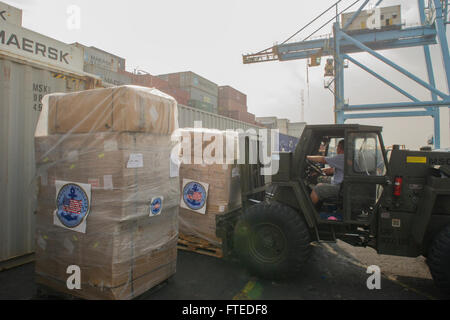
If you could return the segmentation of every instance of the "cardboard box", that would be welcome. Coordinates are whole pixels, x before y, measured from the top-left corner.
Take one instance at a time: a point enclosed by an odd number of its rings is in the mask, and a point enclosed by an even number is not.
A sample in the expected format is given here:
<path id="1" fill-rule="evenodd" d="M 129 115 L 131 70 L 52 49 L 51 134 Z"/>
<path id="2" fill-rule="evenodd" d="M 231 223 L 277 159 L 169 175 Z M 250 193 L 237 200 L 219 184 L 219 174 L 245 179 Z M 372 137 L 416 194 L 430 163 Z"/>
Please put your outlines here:
<path id="1" fill-rule="evenodd" d="M 37 273 L 35 279 L 36 283 L 52 288 L 52 289 L 65 294 L 75 296 L 83 299 L 100 300 L 128 300 L 138 297 L 157 285 L 165 281 L 176 273 L 176 255 L 177 249 L 174 247 L 170 249 L 170 253 L 166 254 L 167 257 L 173 257 L 168 259 L 156 269 L 152 269 L 140 277 L 116 287 L 109 287 L 87 283 L 82 280 L 81 290 L 70 290 L 68 289 L 65 281 Z M 148 259 L 154 259 L 150 255 Z M 58 262 L 58 260 L 50 262 Z"/>
<path id="2" fill-rule="evenodd" d="M 174 274 L 176 269 L 176 247 L 178 236 L 179 178 L 170 178 L 170 155 L 172 148 L 171 137 L 163 132 L 170 131 L 170 123 L 174 123 L 176 112 L 166 119 L 165 128 L 162 123 L 157 133 L 111 132 L 73 133 L 83 127 L 74 121 L 71 133 L 35 137 L 35 144 L 38 179 L 38 204 L 36 214 L 36 269 L 37 281 L 56 290 L 87 299 L 132 299 Z M 56 202 L 56 181 L 65 181 L 77 184 L 87 184 L 91 186 L 90 212 L 86 219 L 86 233 L 81 233 L 54 225 Z M 68 277 L 67 268 L 72 265 L 80 266 L 82 290 L 69 291 L 65 285 Z M 156 198 L 163 199 L 160 215 L 151 215 L 151 201 Z M 121 126 L 126 129 L 135 124 L 125 119 Z M 69 98 L 75 100 L 80 98 L 75 95 Z M 61 112 L 59 105 L 54 111 Z M 98 101 L 102 96 L 94 95 Z M 65 126 L 71 123 L 59 122 Z"/>
<path id="3" fill-rule="evenodd" d="M 155 89 L 133 86 L 121 86 L 110 88 L 90 90 L 73 93 L 48 95 L 48 112 L 44 111 L 43 115 L 48 114 L 47 124 L 49 134 L 112 132 L 140 132 L 169 135 L 178 127 L 177 108 L 176 101 L 169 96 Z"/>
<path id="4" fill-rule="evenodd" d="M 221 245 L 221 239 L 216 236 L 216 216 L 227 213 L 238 208 L 242 205 L 239 173 L 237 165 L 211 165 L 207 166 L 197 165 L 188 165 L 182 164 L 180 170 L 180 183 L 182 184 L 183 180 L 188 179 L 209 184 L 208 197 L 205 215 L 200 214 L 184 208 L 180 208 L 179 215 L 179 229 L 181 234 L 197 236 L 210 242 L 216 245 Z M 184 190 L 181 190 L 182 195 Z"/>

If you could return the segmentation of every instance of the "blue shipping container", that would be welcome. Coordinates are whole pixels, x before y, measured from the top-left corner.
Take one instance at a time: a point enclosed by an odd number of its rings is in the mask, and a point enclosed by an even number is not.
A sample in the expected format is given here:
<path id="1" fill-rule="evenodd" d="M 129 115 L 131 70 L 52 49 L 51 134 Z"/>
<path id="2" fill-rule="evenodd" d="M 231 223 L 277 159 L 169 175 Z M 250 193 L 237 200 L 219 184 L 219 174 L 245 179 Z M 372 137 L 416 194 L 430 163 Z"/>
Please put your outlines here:
<path id="1" fill-rule="evenodd" d="M 279 151 L 282 152 L 294 152 L 298 143 L 299 143 L 299 139 L 291 136 L 285 135 L 280 133 L 279 136 Z"/>

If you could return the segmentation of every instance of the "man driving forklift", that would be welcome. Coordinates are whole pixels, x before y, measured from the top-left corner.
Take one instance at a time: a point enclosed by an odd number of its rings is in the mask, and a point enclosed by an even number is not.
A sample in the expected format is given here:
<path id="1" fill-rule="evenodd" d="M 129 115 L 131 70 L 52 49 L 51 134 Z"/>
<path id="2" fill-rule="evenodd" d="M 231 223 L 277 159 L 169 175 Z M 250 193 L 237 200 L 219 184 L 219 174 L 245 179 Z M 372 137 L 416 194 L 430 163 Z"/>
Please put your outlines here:
<path id="1" fill-rule="evenodd" d="M 320 202 L 328 200 L 337 200 L 339 196 L 341 184 L 344 178 L 344 168 L 345 160 L 344 162 L 345 141 L 341 140 L 338 144 L 337 149 L 337 155 L 332 157 L 320 156 L 307 156 L 307 159 L 310 161 L 322 164 L 326 164 L 330 166 L 330 168 L 326 168 L 321 171 L 328 176 L 332 176 L 331 183 L 320 183 L 316 185 L 311 194 L 311 198 L 312 202 L 316 205 Z"/>

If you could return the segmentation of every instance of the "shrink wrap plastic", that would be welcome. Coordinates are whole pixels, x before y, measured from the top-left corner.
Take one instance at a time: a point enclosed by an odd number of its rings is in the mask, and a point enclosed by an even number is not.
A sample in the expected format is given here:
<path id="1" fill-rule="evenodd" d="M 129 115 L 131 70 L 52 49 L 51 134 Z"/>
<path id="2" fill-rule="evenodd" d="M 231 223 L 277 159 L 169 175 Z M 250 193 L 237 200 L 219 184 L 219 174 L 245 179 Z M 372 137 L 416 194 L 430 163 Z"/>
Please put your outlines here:
<path id="1" fill-rule="evenodd" d="M 170 177 L 170 156 L 173 146 L 170 135 L 178 128 L 177 105 L 174 99 L 157 90 L 132 86 L 124 86 L 65 94 L 53 94 L 45 97 L 35 136 L 35 143 L 38 187 L 36 218 L 36 281 L 58 291 L 87 299 L 133 299 L 175 274 L 177 253 L 179 200 L 180 194 L 178 177 Z M 70 275 L 66 272 L 69 266 L 79 266 L 81 289 L 69 290 L 68 285 Z"/>
<path id="2" fill-rule="evenodd" d="M 181 205 L 179 215 L 179 225 L 180 235 L 194 236 L 207 241 L 217 246 L 221 246 L 222 240 L 216 236 L 216 219 L 218 215 L 223 215 L 242 206 L 239 168 L 237 164 L 239 152 L 239 143 L 238 134 L 234 132 L 195 128 L 193 129 L 180 129 L 179 133 L 183 138 L 180 150 L 181 164 L 180 169 Z M 190 180 L 207 187 L 206 200 L 197 189 L 199 204 L 203 201 L 206 208 L 203 213 L 193 210 L 192 204 L 187 203 L 186 198 L 193 192 Z"/>

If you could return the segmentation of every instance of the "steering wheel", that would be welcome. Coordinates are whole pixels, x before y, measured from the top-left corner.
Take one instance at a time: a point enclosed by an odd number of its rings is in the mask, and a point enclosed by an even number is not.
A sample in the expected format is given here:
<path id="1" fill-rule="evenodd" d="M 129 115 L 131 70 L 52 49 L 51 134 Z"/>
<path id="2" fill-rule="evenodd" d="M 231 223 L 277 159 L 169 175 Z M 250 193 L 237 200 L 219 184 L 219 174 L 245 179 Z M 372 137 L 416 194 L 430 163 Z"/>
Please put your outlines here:
<path id="1" fill-rule="evenodd" d="M 320 175 L 322 176 L 326 176 L 326 175 L 317 164 L 307 159 L 306 158 L 306 162 L 309 168 L 313 169 L 315 171 Z"/>

